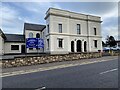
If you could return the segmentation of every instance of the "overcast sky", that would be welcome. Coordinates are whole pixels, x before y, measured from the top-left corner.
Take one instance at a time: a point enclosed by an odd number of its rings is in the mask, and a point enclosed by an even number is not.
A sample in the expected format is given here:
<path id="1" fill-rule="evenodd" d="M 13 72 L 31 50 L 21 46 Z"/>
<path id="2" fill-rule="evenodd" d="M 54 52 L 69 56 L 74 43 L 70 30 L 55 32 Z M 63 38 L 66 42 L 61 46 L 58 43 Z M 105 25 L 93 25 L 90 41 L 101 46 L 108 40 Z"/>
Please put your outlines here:
<path id="1" fill-rule="evenodd" d="M 23 27 L 25 22 L 30 23 L 41 24 L 45 24 L 45 19 L 44 21 L 45 13 L 48 9 L 48 8 L 52 7 L 61 9 L 68 10 L 76 12 L 85 14 L 96 15 L 101 17 L 103 22 L 102 23 L 101 28 L 102 26 L 102 34 L 103 40 L 105 39 L 107 35 L 111 35 L 115 37 L 116 40 L 118 36 L 118 3 L 112 2 L 2 2 L 0 5 L 1 10 L 0 10 L 2 13 L 2 15 L 0 15 L 0 19 L 2 19 L 2 23 L 0 23 L 0 27 L 3 31 L 5 33 L 22 34 L 23 32 Z"/>

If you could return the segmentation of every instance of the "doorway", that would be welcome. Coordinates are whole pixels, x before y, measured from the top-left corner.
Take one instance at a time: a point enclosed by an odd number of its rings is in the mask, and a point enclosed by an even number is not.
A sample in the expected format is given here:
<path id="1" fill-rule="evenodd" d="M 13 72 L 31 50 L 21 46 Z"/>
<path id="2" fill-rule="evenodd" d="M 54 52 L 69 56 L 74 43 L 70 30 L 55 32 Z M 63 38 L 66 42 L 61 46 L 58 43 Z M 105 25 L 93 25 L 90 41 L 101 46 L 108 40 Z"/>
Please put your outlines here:
<path id="1" fill-rule="evenodd" d="M 71 41 L 71 52 L 74 52 L 74 41 Z"/>
<path id="2" fill-rule="evenodd" d="M 85 40 L 84 45 L 84 52 L 87 52 L 87 42 Z"/>
<path id="3" fill-rule="evenodd" d="M 81 48 L 81 40 L 78 40 L 77 43 L 77 52 L 81 52 L 82 51 Z"/>
<path id="4" fill-rule="evenodd" d="M 26 47 L 25 49 L 25 45 L 21 45 L 21 53 L 25 53 Z"/>

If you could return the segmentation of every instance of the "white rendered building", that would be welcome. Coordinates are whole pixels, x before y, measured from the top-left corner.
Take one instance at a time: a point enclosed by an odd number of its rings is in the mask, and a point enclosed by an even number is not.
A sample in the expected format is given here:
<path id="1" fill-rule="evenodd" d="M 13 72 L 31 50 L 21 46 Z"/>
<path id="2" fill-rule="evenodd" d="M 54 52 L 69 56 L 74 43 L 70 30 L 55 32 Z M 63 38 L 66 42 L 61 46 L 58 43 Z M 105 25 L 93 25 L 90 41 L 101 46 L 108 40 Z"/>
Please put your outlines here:
<path id="1" fill-rule="evenodd" d="M 0 55 L 8 54 L 12 54 L 31 53 L 41 53 L 60 54 L 67 54 L 73 52 L 98 52 L 98 50 L 102 50 L 102 45 L 101 26 L 101 18 L 97 16 L 94 16 L 77 13 L 59 9 L 51 8 L 50 7 L 46 13 L 45 19 L 46 21 L 46 25 L 42 25 L 26 23 L 24 25 L 24 31 L 23 35 L 11 34 L 4 34 L 1 29 L 0 32 Z M 44 48 L 40 48 L 39 50 L 36 48 L 26 48 L 26 39 L 29 38 L 40 38 L 44 39 Z"/>
<path id="2" fill-rule="evenodd" d="M 100 17 L 88 15 L 71 12 L 69 11 L 52 8 L 50 8 L 46 13 L 46 18 L 45 16 L 46 24 L 46 45 L 46 52 L 48 52 L 54 54 L 63 54 L 73 52 L 98 52 L 98 50 L 102 50 L 102 45 L 101 28 L 101 19 Z"/>

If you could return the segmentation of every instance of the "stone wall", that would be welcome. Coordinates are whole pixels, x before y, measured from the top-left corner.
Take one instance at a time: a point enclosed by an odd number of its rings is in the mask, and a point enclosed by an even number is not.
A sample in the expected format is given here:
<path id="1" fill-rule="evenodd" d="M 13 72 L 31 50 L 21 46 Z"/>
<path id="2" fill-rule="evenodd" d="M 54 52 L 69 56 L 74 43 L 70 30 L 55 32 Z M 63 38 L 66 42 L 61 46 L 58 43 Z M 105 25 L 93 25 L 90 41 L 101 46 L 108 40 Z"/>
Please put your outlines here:
<path id="1" fill-rule="evenodd" d="M 78 54 L 79 53 L 75 54 L 71 54 L 59 55 L 47 55 L 37 56 L 33 56 L 19 57 L 14 58 L 14 60 L 2 60 L 2 66 L 3 68 L 14 67 L 24 66 L 33 65 L 41 64 L 46 63 L 57 62 L 74 60 L 86 59 L 91 58 L 97 58 L 102 56 L 101 53 L 84 53 Z"/>

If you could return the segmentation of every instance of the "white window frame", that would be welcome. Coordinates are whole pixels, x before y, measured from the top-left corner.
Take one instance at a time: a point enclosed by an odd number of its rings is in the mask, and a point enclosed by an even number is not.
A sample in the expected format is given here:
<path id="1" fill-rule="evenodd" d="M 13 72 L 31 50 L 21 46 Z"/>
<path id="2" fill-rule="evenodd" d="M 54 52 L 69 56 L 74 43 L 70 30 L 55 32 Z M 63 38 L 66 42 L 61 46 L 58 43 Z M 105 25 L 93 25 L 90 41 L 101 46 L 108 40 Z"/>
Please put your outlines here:
<path id="1" fill-rule="evenodd" d="M 81 24 L 77 24 L 77 33 L 78 35 L 81 34 Z M 79 25 L 79 29 L 78 27 Z"/>
<path id="2" fill-rule="evenodd" d="M 63 48 L 63 38 L 57 38 L 58 46 L 58 48 Z M 60 42 L 59 43 L 60 39 L 62 42 L 62 46 L 61 47 L 59 46 Z"/>

